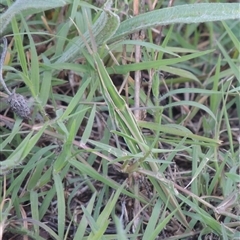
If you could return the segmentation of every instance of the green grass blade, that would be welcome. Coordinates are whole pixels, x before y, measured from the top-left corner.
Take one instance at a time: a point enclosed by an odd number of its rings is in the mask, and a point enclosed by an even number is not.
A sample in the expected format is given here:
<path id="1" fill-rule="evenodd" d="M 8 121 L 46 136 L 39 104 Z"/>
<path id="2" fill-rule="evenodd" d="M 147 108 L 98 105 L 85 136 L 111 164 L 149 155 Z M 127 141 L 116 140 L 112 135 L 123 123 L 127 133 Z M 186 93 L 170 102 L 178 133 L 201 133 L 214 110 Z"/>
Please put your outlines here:
<path id="1" fill-rule="evenodd" d="M 21 126 L 20 124 L 22 123 L 22 119 L 18 118 L 17 118 L 14 125 L 12 130 L 8 137 L 0 144 L 0 152 L 2 152 L 7 144 L 12 141 L 15 136 L 19 133 Z M 2 137 L 3 139 L 3 136 Z"/>
<path id="2" fill-rule="evenodd" d="M 73 97 L 67 108 L 63 114 L 60 118 L 60 120 L 64 120 L 65 119 L 70 115 L 73 110 L 79 103 L 79 102 L 82 98 L 84 94 L 86 89 L 88 86 L 90 82 L 90 79 L 89 79 L 85 81 L 79 89 L 75 96 Z"/>
<path id="3" fill-rule="evenodd" d="M 92 108 L 92 110 L 88 120 L 87 125 L 84 132 L 82 136 L 81 142 L 85 145 L 88 140 L 91 134 L 94 121 L 94 120 L 96 113 L 96 106 L 95 104 Z"/>
<path id="4" fill-rule="evenodd" d="M 31 214 L 33 219 L 35 220 L 39 220 L 39 215 L 38 208 L 39 210 L 38 203 L 38 196 L 37 191 L 36 193 L 33 189 L 31 192 L 30 190 L 30 196 L 31 210 Z M 39 227 L 38 225 L 34 225 L 34 228 L 36 236 L 40 235 L 39 234 Z"/>
<path id="5" fill-rule="evenodd" d="M 64 238 L 65 224 L 65 216 L 66 206 L 65 201 L 64 190 L 61 178 L 59 174 L 57 173 L 53 173 L 54 182 L 56 189 L 57 197 L 57 201 L 58 217 L 57 215 L 58 221 L 58 235 L 60 239 L 62 239 Z"/>
<path id="6" fill-rule="evenodd" d="M 33 14 L 34 12 L 38 12 L 53 8 L 60 7 L 66 4 L 66 1 L 62 0 L 40 0 L 36 1 L 28 0 L 16 0 L 4 13 L 0 14 L 0 23 L 1 21 L 0 31 L 1 35 L 2 33 L 13 18 L 16 14 L 23 13 L 30 15 L 28 14 Z"/>
<path id="7" fill-rule="evenodd" d="M 116 31 L 119 25 L 120 21 L 118 16 L 110 11 L 111 0 L 109 0 L 105 3 L 103 11 L 97 20 L 93 25 L 91 31 L 92 32 L 88 31 L 83 34 L 83 39 L 82 37 L 78 37 L 74 39 L 70 48 L 62 54 L 62 56 L 55 62 L 60 63 L 65 62 L 75 58 L 79 53 L 81 50 L 86 48 L 86 47 L 85 43 L 90 44 L 91 42 L 91 34 L 93 35 L 96 45 L 98 46 L 106 42 Z"/>
<path id="8" fill-rule="evenodd" d="M 126 240 L 130 239 L 128 238 L 125 230 L 121 220 L 116 216 L 114 216 L 114 219 L 113 217 L 117 230 L 117 239 Z"/>
<path id="9" fill-rule="evenodd" d="M 98 230 L 94 233 L 92 233 L 90 234 L 88 239 L 95 240 L 97 240 L 101 238 L 105 231 L 107 226 L 106 224 L 109 220 L 109 218 L 111 213 L 114 209 L 117 201 L 124 188 L 125 184 L 124 184 L 122 185 L 121 185 L 113 196 L 111 196 L 105 207 L 99 216 L 97 220 Z"/>
<path id="10" fill-rule="evenodd" d="M 71 164 L 75 167 L 81 172 L 88 175 L 89 176 L 94 178 L 113 188 L 117 190 L 120 186 L 118 183 L 107 177 L 100 174 L 94 169 L 88 165 L 81 163 L 75 160 L 71 159 L 70 161 L 69 159 L 70 164 Z M 123 193 L 127 195 L 132 197 L 136 197 L 137 196 L 133 196 L 135 195 L 125 190 L 123 190 Z M 144 199 L 140 197 L 139 199 L 144 202 L 146 201 Z"/>
<path id="11" fill-rule="evenodd" d="M 226 50 L 217 40 L 216 42 L 223 55 L 225 59 L 229 65 L 234 75 L 238 80 L 238 81 L 240 85 L 240 73 L 239 66 L 236 65 L 233 61 L 233 59 L 231 59 Z M 240 45 L 240 42 L 239 43 Z"/>
<path id="12" fill-rule="evenodd" d="M 206 50 L 208 51 L 199 52 L 190 54 L 183 56 L 180 58 L 174 58 L 161 60 L 147 61 L 139 63 L 116 66 L 111 67 L 107 68 L 108 75 L 109 74 L 126 74 L 130 72 L 131 71 L 143 70 L 150 69 L 159 69 L 163 66 L 172 65 L 178 63 L 179 63 L 192 59 L 208 54 L 212 52 L 212 50 Z"/>
<path id="13" fill-rule="evenodd" d="M 75 235 L 73 240 L 78 240 L 83 239 L 84 235 L 84 234 L 86 231 L 86 229 L 88 225 L 88 220 L 86 215 L 83 215 L 83 216 L 79 224 Z M 86 210 L 87 212 L 88 210 L 89 214 L 91 214 L 93 210 L 94 206 L 94 203 L 96 199 L 96 193 L 94 193 L 91 198 L 89 202 L 88 203 Z"/>
<path id="14" fill-rule="evenodd" d="M 154 205 L 154 208 L 152 209 L 152 213 L 149 220 L 148 224 L 144 232 L 144 235 L 142 240 L 150 240 L 149 236 L 150 237 L 151 236 L 155 229 L 156 225 L 158 221 L 159 216 L 160 217 L 162 205 L 162 202 L 159 198 Z"/>
<path id="15" fill-rule="evenodd" d="M 40 89 L 39 98 L 40 101 L 43 108 L 45 106 L 49 98 L 50 94 L 51 85 L 52 77 L 52 73 L 49 71 L 47 70 L 46 69 L 42 75 L 42 81 Z"/>
<path id="16" fill-rule="evenodd" d="M 226 22 L 223 21 L 222 23 L 227 32 L 233 43 L 235 47 L 235 48 L 239 50 L 239 43 L 240 45 L 239 39 L 238 37 L 234 35 L 234 34 L 229 27 Z"/>
<path id="17" fill-rule="evenodd" d="M 32 89 L 33 89 L 36 96 L 40 95 L 39 94 L 40 79 L 39 78 L 39 65 L 37 53 L 34 41 L 33 40 L 31 35 L 30 34 L 28 35 L 30 43 L 31 59 L 31 71 L 30 69 L 31 75 Z"/>
<path id="18" fill-rule="evenodd" d="M 219 21 L 231 19 L 238 19 L 240 14 L 239 3 L 202 3 L 200 4 L 192 4 L 176 6 L 170 8 L 166 8 L 152 11 L 147 13 L 141 14 L 132 18 L 128 19 L 121 23 L 117 31 L 114 35 L 110 40 L 111 42 L 122 38 L 134 32 L 149 28 L 154 27 L 161 25 L 167 25 L 177 23 L 184 23 L 188 24 L 193 23 L 197 23 L 213 21 Z"/>

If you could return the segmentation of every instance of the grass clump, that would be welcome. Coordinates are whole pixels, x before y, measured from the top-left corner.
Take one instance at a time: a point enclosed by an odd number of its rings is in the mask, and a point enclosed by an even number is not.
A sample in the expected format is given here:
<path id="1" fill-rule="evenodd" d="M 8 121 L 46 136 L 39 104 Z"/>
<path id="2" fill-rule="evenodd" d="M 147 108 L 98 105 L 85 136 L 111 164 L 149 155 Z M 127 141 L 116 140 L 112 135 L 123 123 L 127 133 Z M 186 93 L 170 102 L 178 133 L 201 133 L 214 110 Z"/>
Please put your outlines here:
<path id="1" fill-rule="evenodd" d="M 1 82 L 5 82 L 10 92 L 1 90 L 1 160 L 0 165 L 2 194 L 1 199 L 1 239 L 21 237 L 32 239 L 227 239 L 237 239 L 240 233 L 239 224 L 239 144 L 240 140 L 239 127 L 239 81 L 239 3 L 214 3 L 192 4 L 167 7 L 167 1 L 153 5 L 149 4 L 138 9 L 126 1 L 126 6 L 119 1 L 105 3 L 72 1 L 57 3 L 53 1 L 37 12 L 37 6 L 27 0 L 18 0 L 13 4 L 3 1 L 2 20 L 7 11 L 12 11 L 10 26 L 7 21 L 1 31 L 8 41 Z M 13 89 L 29 104 L 28 118 L 22 119 L 14 108 L 10 109 L 7 100 Z M 27 8 L 16 10 L 15 5 L 21 3 Z M 132 12 L 139 16 L 131 17 Z"/>

